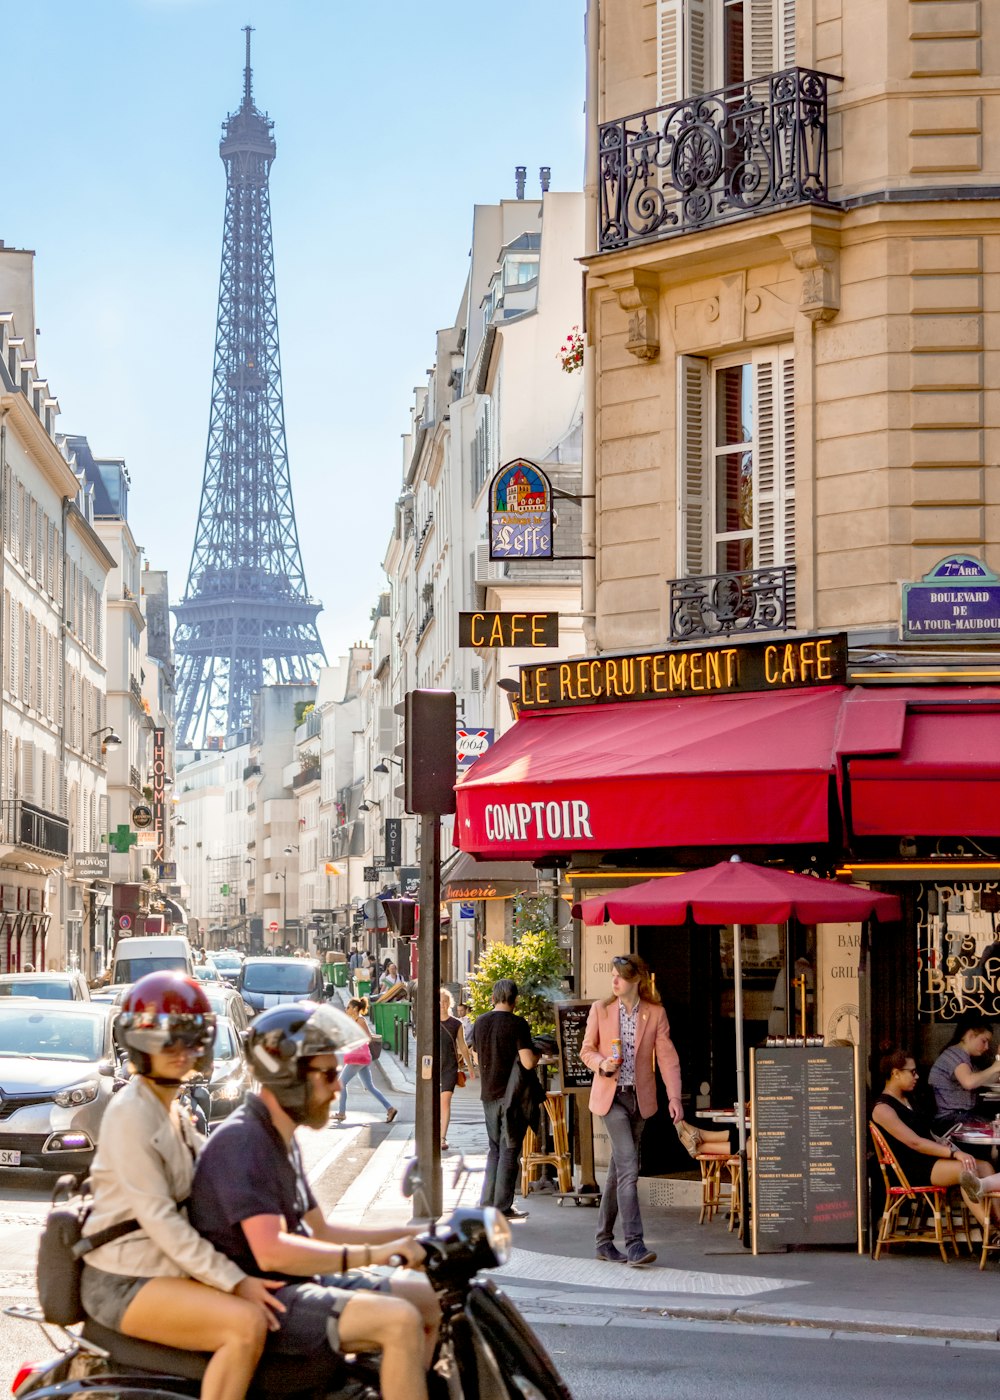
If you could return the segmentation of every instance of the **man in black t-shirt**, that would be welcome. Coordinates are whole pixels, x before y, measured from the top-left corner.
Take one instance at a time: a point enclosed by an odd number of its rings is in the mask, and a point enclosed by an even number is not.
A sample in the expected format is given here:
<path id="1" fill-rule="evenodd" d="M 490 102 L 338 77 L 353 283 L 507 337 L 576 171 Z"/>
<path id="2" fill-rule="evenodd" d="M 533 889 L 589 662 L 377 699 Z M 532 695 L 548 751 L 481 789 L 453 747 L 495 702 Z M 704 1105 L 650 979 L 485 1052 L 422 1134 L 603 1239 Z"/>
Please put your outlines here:
<path id="1" fill-rule="evenodd" d="M 513 1203 L 518 1171 L 522 1133 L 513 1147 L 508 1143 L 505 1128 L 504 1101 L 512 1068 L 518 1059 L 525 1068 L 533 1069 L 537 1061 L 527 1020 L 513 1012 L 519 989 L 512 979 L 499 979 L 492 988 L 493 1010 L 474 1021 L 472 1045 L 479 1060 L 481 1095 L 489 1145 L 481 1205 L 493 1205 L 509 1219 L 525 1219 L 528 1213 L 514 1207 Z"/>

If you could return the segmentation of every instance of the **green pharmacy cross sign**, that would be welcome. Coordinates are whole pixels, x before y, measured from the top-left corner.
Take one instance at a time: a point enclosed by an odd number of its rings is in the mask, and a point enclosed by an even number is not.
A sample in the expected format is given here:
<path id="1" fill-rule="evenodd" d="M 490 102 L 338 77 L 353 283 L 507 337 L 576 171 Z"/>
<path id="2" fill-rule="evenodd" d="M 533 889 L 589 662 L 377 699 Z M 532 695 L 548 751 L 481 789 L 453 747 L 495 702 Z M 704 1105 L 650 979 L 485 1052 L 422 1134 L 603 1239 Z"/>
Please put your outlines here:
<path id="1" fill-rule="evenodd" d="M 121 824 L 113 831 L 108 834 L 107 841 L 110 847 L 118 853 L 127 853 L 130 847 L 136 844 L 138 838 L 136 833 L 126 824 Z"/>

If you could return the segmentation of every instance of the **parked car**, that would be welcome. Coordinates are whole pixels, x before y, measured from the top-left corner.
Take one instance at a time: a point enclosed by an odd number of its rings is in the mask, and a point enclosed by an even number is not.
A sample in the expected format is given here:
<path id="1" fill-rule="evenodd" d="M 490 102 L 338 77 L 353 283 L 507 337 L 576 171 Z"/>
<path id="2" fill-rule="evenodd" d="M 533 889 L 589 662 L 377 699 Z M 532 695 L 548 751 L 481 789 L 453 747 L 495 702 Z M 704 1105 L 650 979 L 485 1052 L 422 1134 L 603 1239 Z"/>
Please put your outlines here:
<path id="1" fill-rule="evenodd" d="M 223 1120 L 242 1103 L 248 1090 L 252 1087 L 252 1077 L 243 1053 L 242 1040 L 235 1024 L 225 1016 L 218 1016 L 216 1038 L 213 1049 L 213 1063 L 209 1084 L 211 1107 L 209 1118 L 209 1127 Z"/>
<path id="2" fill-rule="evenodd" d="M 259 957 L 246 959 L 241 967 L 236 988 L 255 1013 L 278 1003 L 302 1000 L 323 1000 L 323 984 L 320 964 L 312 959 L 289 957 Z"/>
<path id="3" fill-rule="evenodd" d="M 121 1081 L 113 1046 L 110 1009 L 104 1005 L 74 1001 L 32 1001 L 9 998 L 0 1003 L 0 1168 L 32 1167 L 55 1172 L 79 1172 L 88 1169 L 96 1149 L 101 1120 L 115 1088 Z"/>
<path id="4" fill-rule="evenodd" d="M 49 1000 L 91 1001 L 91 995 L 85 978 L 79 971 L 10 973 L 0 976 L 0 997 L 13 996 L 27 996 Z"/>
<path id="5" fill-rule="evenodd" d="M 212 961 L 194 965 L 194 977 L 199 983 L 213 985 L 222 985 L 222 980 L 219 970 Z"/>
<path id="6" fill-rule="evenodd" d="M 216 1016 L 231 1021 L 237 1032 L 243 1032 L 248 1029 L 253 1012 L 236 989 L 222 983 L 208 983 L 201 986 Z"/>

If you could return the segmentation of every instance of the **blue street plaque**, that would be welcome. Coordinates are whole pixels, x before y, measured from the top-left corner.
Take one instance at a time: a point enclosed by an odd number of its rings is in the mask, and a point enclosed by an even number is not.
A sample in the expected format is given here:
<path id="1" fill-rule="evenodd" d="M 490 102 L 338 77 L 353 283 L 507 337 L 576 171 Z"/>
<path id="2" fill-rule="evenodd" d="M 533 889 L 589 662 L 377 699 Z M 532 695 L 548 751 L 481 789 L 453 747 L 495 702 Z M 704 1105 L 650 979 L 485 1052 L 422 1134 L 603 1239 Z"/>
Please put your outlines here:
<path id="1" fill-rule="evenodd" d="M 1000 638 L 1000 578 L 975 557 L 966 555 L 952 555 L 941 561 L 918 583 L 904 584 L 902 606 L 902 638 L 922 640 L 928 639 L 963 641 Z"/>

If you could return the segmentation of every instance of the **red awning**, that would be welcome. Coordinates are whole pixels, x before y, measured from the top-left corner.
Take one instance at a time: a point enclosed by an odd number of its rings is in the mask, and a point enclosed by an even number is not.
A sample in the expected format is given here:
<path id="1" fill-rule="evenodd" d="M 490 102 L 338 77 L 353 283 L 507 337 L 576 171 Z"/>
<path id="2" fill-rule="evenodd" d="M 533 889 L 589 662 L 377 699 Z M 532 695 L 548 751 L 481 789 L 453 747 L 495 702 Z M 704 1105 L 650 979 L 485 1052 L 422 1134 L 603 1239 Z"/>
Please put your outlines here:
<path id="1" fill-rule="evenodd" d="M 838 746 L 846 767 L 850 826 L 856 836 L 1000 836 L 1000 689 L 979 687 L 936 687 L 932 690 L 913 687 L 886 692 L 858 691 L 844 704 L 844 715 L 855 712 L 851 725 L 843 724 Z M 896 706 L 896 721 L 887 721 L 885 708 L 873 727 L 883 735 L 884 744 L 851 742 L 867 729 L 865 715 L 874 706 Z M 879 746 L 883 756 L 874 756 Z"/>
<path id="2" fill-rule="evenodd" d="M 478 762 L 457 788 L 456 838 L 461 849 L 483 855 L 534 860 L 547 854 L 700 845 L 728 846 L 825 842 L 828 838 L 831 794 L 836 768 L 836 734 L 844 687 L 603 705 L 546 712 L 527 712 Z"/>

